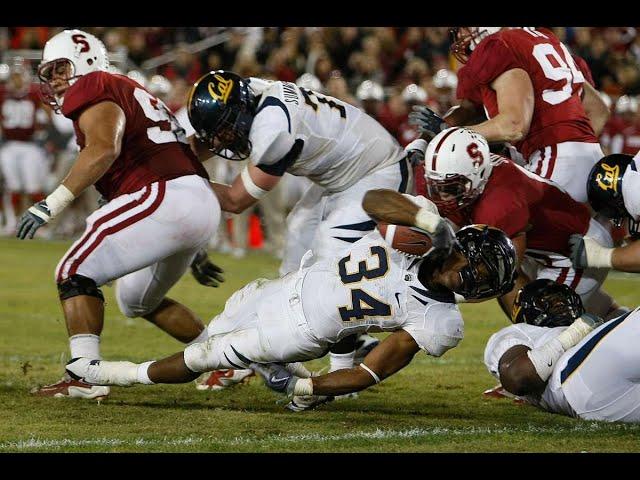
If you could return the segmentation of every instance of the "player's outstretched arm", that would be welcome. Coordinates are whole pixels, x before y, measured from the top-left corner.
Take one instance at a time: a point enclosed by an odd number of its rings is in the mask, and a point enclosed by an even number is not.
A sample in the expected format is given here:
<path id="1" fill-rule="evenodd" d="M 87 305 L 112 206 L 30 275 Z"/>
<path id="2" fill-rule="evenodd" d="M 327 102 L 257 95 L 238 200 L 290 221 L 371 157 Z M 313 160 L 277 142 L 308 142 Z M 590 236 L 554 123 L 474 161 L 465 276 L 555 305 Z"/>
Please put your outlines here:
<path id="1" fill-rule="evenodd" d="M 640 240 L 631 241 L 629 244 L 623 247 L 611 248 L 602 246 L 594 239 L 588 236 L 575 234 L 570 236 L 571 258 L 572 262 L 575 268 L 585 268 L 589 267 L 598 268 L 612 268 L 616 270 L 633 273 L 640 273 Z"/>
<path id="2" fill-rule="evenodd" d="M 534 92 L 532 83 L 527 73 L 521 69 L 517 68 L 506 71 L 492 82 L 491 87 L 496 91 L 499 114 L 493 118 L 482 123 L 468 127 L 484 136 L 489 143 L 502 142 L 514 143 L 523 139 L 529 131 L 534 107 Z"/>
<path id="3" fill-rule="evenodd" d="M 211 185 L 218 198 L 222 210 L 233 213 L 240 213 L 256 203 L 259 199 L 275 187 L 281 177 L 268 174 L 257 167 L 250 164 L 235 179 L 232 185 L 211 182 Z"/>
<path id="4" fill-rule="evenodd" d="M 402 330 L 398 330 L 387 337 L 366 356 L 362 364 L 350 369 L 339 370 L 325 375 L 300 380 L 305 383 L 312 383 L 312 390 L 311 394 L 318 395 L 335 396 L 359 391 L 376 384 L 408 365 L 419 350 L 418 345 L 408 332 Z"/>
<path id="5" fill-rule="evenodd" d="M 35 204 L 24 213 L 17 225 L 16 236 L 22 239 L 33 238 L 36 230 L 53 219 L 62 211 L 79 195 L 88 187 L 98 181 L 110 167 L 120 153 L 126 121 L 123 110 L 113 102 L 105 101 L 87 108 L 80 116 L 78 121 L 79 127 L 85 137 L 85 146 L 78 155 L 76 161 L 63 181 L 46 199 Z"/>
<path id="6" fill-rule="evenodd" d="M 388 189 L 374 189 L 366 192 L 362 203 L 362 207 L 369 216 L 375 220 L 397 225 L 410 226 L 414 226 L 422 229 L 430 233 L 434 233 L 439 225 L 445 220 L 437 214 L 437 208 L 420 207 L 408 198 L 396 191 Z"/>

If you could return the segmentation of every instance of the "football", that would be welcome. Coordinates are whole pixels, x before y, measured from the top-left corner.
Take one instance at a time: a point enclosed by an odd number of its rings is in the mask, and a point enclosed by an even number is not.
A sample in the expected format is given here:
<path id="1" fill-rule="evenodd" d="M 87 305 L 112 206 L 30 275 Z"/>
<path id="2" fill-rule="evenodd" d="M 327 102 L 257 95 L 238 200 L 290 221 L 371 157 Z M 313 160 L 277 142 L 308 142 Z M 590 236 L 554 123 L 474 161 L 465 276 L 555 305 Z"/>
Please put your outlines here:
<path id="1" fill-rule="evenodd" d="M 378 222 L 377 228 L 388 244 L 398 251 L 411 255 L 417 256 L 421 256 L 427 253 L 430 249 L 432 245 L 430 237 L 426 234 L 409 227 L 391 224 L 384 222 Z"/>

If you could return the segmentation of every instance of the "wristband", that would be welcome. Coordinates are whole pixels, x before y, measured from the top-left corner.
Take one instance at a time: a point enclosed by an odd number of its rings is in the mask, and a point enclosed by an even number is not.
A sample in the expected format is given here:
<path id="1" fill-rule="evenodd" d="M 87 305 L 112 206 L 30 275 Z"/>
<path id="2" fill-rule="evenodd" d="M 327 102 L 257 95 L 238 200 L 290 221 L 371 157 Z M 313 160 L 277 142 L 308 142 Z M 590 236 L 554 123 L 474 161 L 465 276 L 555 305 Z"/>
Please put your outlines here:
<path id="1" fill-rule="evenodd" d="M 443 220 L 439 215 L 435 214 L 425 207 L 423 207 L 416 213 L 415 220 L 415 226 L 424 230 L 430 233 L 434 233 L 438 224 Z"/>
<path id="2" fill-rule="evenodd" d="M 241 179 L 246 190 L 253 198 L 258 199 L 265 195 L 268 191 L 261 188 L 256 185 L 251 178 L 249 172 L 248 167 L 245 167 L 241 173 Z"/>
<path id="3" fill-rule="evenodd" d="M 293 394 L 299 396 L 313 395 L 313 384 L 311 378 L 306 378 L 302 379 L 298 379 L 295 384 Z"/>
<path id="4" fill-rule="evenodd" d="M 359 367 L 360 366 L 361 367 L 370 374 L 373 378 L 376 384 L 380 383 L 381 380 L 380 379 L 376 373 L 374 372 L 368 367 L 363 363 L 360 363 Z"/>
<path id="5" fill-rule="evenodd" d="M 50 217 L 53 218 L 68 206 L 75 198 L 72 192 L 65 186 L 61 184 L 48 196 L 46 197 L 45 201 L 48 207 L 51 214 Z"/>

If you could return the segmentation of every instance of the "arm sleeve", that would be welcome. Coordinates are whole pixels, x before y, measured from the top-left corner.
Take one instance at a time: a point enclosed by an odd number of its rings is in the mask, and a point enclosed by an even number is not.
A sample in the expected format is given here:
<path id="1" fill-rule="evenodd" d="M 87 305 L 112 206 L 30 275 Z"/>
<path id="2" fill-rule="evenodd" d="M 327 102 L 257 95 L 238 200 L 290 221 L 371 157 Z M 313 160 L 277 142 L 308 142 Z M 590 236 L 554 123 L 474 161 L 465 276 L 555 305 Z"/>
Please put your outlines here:
<path id="1" fill-rule="evenodd" d="M 452 304 L 438 303 L 428 305 L 419 321 L 410 322 L 402 328 L 409 333 L 416 342 L 420 348 L 424 350 L 427 354 L 437 357 L 441 356 L 450 349 L 455 347 L 462 340 L 464 333 L 464 329 L 462 317 L 457 306 Z"/>
<path id="2" fill-rule="evenodd" d="M 260 106 L 251 129 L 250 138 L 252 145 L 251 161 L 254 165 L 268 173 L 281 176 L 299 155 L 303 141 L 296 139 L 292 128 L 290 115 L 285 105 L 275 97 L 266 97 Z"/>

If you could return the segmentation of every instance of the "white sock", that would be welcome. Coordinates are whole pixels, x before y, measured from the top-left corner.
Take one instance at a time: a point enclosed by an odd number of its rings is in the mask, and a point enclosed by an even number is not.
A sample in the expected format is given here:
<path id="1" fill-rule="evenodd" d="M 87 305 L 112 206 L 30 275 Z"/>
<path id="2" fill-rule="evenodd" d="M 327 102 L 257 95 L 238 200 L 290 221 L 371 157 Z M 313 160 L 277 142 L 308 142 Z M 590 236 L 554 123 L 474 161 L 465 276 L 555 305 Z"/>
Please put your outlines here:
<path id="1" fill-rule="evenodd" d="M 137 383 L 146 384 L 155 384 L 150 379 L 148 375 L 148 367 L 155 361 L 149 361 L 138 365 L 137 370 Z"/>
<path id="2" fill-rule="evenodd" d="M 93 359 L 101 359 L 100 348 L 99 344 L 101 339 L 98 335 L 90 334 L 78 334 L 70 337 L 69 339 L 71 355 L 71 358 L 83 357 Z"/>
<path id="3" fill-rule="evenodd" d="M 334 353 L 330 353 L 330 366 L 329 373 L 337 370 L 354 368 L 354 361 L 355 351 L 341 354 Z"/>
<path id="4" fill-rule="evenodd" d="M 187 346 L 195 343 L 201 343 L 206 341 L 208 337 L 208 329 L 209 328 L 205 327 L 196 338 L 189 342 L 188 342 Z"/>

